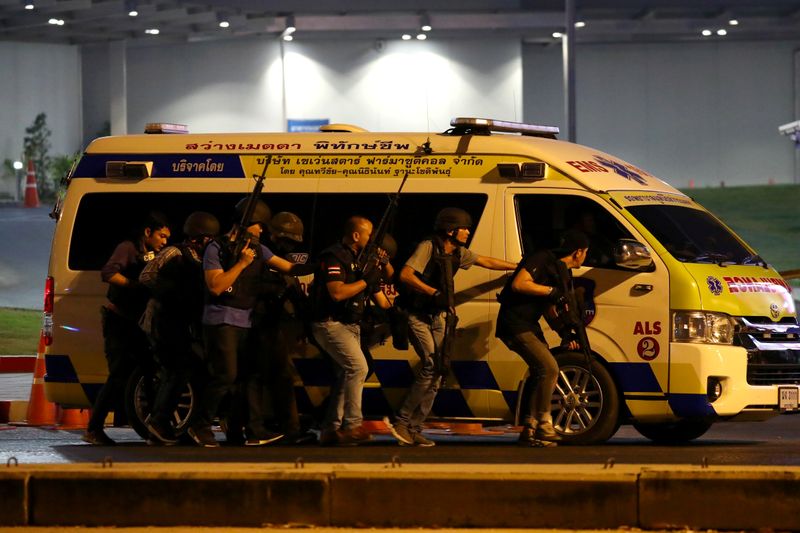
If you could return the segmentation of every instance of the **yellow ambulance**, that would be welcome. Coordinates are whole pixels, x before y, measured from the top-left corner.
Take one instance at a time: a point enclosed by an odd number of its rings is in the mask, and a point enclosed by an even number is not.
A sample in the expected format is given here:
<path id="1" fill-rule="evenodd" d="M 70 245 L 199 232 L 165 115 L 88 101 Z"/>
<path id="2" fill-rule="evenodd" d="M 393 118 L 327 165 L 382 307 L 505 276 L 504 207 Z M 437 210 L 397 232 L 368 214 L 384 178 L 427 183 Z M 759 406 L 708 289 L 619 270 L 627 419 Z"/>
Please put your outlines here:
<path id="1" fill-rule="evenodd" d="M 313 256 L 339 238 L 345 218 L 357 213 L 378 221 L 405 174 L 409 173 L 390 232 L 398 240 L 400 262 L 431 232 L 436 211 L 450 205 L 468 210 L 475 224 L 469 245 L 477 253 L 518 262 L 524 253 L 554 245 L 564 231 L 575 227 L 589 235 L 591 246 L 586 264 L 573 273 L 587 305 L 584 317 L 593 354 L 590 368 L 584 355 L 559 351 L 561 373 L 552 405 L 555 426 L 568 443 L 597 443 L 609 439 L 623 423 L 631 423 L 645 436 L 657 441 L 684 441 L 700 437 L 715 421 L 764 419 L 797 409 L 800 380 L 800 330 L 789 286 L 771 266 L 715 216 L 663 180 L 616 157 L 588 147 L 556 140 L 557 128 L 474 118 L 459 118 L 443 133 L 374 133 L 349 125 L 326 125 L 319 133 L 166 134 L 155 124 L 151 134 L 108 137 L 92 141 L 69 175 L 65 197 L 55 208 L 56 225 L 47 280 L 44 327 L 47 398 L 65 406 L 89 406 L 106 377 L 99 312 L 106 290 L 98 272 L 115 246 L 148 210 L 163 211 L 173 223 L 175 242 L 184 217 L 195 209 L 213 212 L 227 226 L 234 204 L 249 192 L 268 159 L 263 197 L 273 211 L 293 211 L 305 221 L 304 253 Z M 438 419 L 515 423 L 528 377 L 526 364 L 494 336 L 499 292 L 507 276 L 501 272 L 470 268 L 456 276 L 458 331 L 450 375 L 432 410 Z M 412 379 L 417 357 L 413 350 L 399 351 L 386 342 L 371 348 L 372 362 L 363 402 L 365 416 L 379 418 L 397 407 Z M 299 339 L 293 356 L 298 404 L 304 413 L 318 413 L 334 377 L 329 361 Z M 135 382 L 128 392 L 135 426 L 147 407 L 147 397 Z M 179 419 L 190 415 L 195 400 L 188 389 Z M 558 346 L 558 336 L 546 330 L 551 346 Z"/>

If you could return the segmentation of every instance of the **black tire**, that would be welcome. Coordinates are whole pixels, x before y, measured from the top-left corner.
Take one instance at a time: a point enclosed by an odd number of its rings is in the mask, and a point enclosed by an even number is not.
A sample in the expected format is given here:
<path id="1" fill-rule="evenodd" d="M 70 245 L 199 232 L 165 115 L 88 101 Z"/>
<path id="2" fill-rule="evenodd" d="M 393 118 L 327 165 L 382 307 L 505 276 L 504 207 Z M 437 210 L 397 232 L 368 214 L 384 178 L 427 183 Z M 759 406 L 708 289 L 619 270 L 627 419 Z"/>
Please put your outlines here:
<path id="1" fill-rule="evenodd" d="M 634 428 L 645 437 L 655 442 L 663 444 L 678 444 L 685 443 L 698 438 L 705 434 L 711 426 L 713 422 L 701 419 L 684 419 L 679 421 L 655 424 L 647 423 L 633 423 Z"/>
<path id="2" fill-rule="evenodd" d="M 125 405 L 129 423 L 139 436 L 145 440 L 149 439 L 149 431 L 146 427 L 144 421 L 151 412 L 155 394 L 159 384 L 159 379 L 150 372 L 146 372 L 141 368 L 137 368 L 130 377 L 126 388 L 125 399 Z M 196 410 L 196 400 L 191 382 L 187 384 L 181 395 L 176 409 L 173 415 L 173 420 L 175 424 L 175 432 L 179 436 L 186 431 L 188 422 Z"/>
<path id="3" fill-rule="evenodd" d="M 616 384 L 607 369 L 597 359 L 591 358 L 591 373 L 589 372 L 585 355 L 572 352 L 565 352 L 556 356 L 560 370 L 559 376 L 552 400 L 552 411 L 553 423 L 557 432 L 561 435 L 565 444 L 592 444 L 605 442 L 612 437 L 619 427 L 620 398 Z"/>

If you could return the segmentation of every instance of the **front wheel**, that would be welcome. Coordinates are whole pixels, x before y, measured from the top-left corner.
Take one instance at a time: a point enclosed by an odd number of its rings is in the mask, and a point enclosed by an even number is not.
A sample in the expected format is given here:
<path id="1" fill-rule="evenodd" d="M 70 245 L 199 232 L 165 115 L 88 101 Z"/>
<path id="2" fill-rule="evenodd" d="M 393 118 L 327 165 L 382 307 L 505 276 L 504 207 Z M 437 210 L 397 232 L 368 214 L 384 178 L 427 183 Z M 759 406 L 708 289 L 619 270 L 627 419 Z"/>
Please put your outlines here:
<path id="1" fill-rule="evenodd" d="M 551 408 L 554 427 L 566 444 L 589 444 L 605 442 L 612 437 L 619 427 L 619 411 L 620 401 L 617 387 L 608 370 L 594 358 L 590 359 L 591 368 L 587 364 L 585 355 L 572 352 L 566 352 L 556 356 L 559 366 L 559 376 L 551 403 Z"/>
<path id="2" fill-rule="evenodd" d="M 633 423 L 634 428 L 645 437 L 658 443 L 667 444 L 681 444 L 698 438 L 707 432 L 711 426 L 712 422 L 700 419 L 684 419 L 673 422 L 659 423 Z"/>

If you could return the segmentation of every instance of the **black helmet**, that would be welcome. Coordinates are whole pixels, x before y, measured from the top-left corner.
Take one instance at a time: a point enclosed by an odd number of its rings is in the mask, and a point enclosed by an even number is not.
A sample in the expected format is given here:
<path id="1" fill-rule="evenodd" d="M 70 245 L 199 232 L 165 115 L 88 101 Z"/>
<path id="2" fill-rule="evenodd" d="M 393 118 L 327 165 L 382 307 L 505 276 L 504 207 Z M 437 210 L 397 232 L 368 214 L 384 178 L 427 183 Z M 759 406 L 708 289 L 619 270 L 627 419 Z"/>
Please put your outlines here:
<path id="1" fill-rule="evenodd" d="M 301 219 L 293 213 L 284 211 L 276 214 L 271 220 L 269 224 L 269 230 L 271 234 L 277 238 L 286 238 L 298 242 L 303 242 L 304 225 Z"/>
<path id="2" fill-rule="evenodd" d="M 203 236 L 217 236 L 220 232 L 220 225 L 217 218 L 213 215 L 209 213 L 201 211 L 197 211 L 190 214 L 186 219 L 183 226 L 183 232 L 187 237 L 192 238 Z"/>
<path id="3" fill-rule="evenodd" d="M 271 218 L 271 211 L 265 202 L 257 199 L 255 207 L 249 221 L 243 226 L 248 227 L 254 224 L 268 224 Z M 250 197 L 245 197 L 236 204 L 235 209 L 236 223 L 240 223 Z"/>
<path id="4" fill-rule="evenodd" d="M 460 228 L 472 228 L 472 220 L 469 213 L 462 209 L 453 207 L 449 207 L 441 210 L 437 213 L 434 225 L 434 231 L 441 231 L 446 232 Z"/>
<path id="5" fill-rule="evenodd" d="M 383 238 L 381 244 L 378 246 L 385 251 L 390 259 L 394 259 L 397 253 L 398 247 L 396 241 L 391 234 L 386 233 Z"/>

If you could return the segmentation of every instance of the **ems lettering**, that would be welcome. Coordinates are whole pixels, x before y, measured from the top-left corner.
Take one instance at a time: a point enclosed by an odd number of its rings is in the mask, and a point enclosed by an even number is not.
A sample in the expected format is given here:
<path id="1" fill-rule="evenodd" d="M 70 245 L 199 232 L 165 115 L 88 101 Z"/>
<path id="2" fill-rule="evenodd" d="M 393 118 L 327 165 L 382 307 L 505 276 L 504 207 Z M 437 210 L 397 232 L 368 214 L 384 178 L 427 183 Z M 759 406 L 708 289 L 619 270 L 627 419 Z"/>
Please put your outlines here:
<path id="1" fill-rule="evenodd" d="M 657 335 L 661 333 L 661 321 L 656 321 L 651 324 L 648 320 L 643 322 L 640 321 L 635 324 L 633 335 Z"/>
<path id="2" fill-rule="evenodd" d="M 592 172 L 602 172 L 607 173 L 608 169 L 597 163 L 593 161 L 567 161 L 567 163 L 580 171 L 585 173 Z"/>

